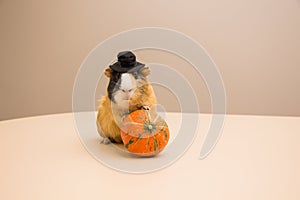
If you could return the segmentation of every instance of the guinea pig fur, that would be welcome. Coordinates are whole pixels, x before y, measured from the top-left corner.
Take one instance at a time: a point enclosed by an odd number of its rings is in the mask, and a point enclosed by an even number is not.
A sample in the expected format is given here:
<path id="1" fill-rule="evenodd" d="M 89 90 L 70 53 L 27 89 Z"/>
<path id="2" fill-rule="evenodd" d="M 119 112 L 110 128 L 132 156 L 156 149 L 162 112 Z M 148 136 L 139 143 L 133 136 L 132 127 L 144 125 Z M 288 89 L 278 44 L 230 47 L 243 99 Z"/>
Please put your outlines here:
<path id="1" fill-rule="evenodd" d="M 100 106 L 98 107 L 97 124 L 98 131 L 101 137 L 101 142 L 104 143 L 114 142 L 115 143 L 122 143 L 120 132 L 120 128 L 122 121 L 124 115 L 141 108 L 145 107 L 149 107 L 153 111 L 155 110 L 156 98 L 152 87 L 147 78 L 150 73 L 150 69 L 147 67 L 143 67 L 137 71 L 129 73 L 123 73 L 117 72 L 109 68 L 106 69 L 104 73 L 109 79 L 109 84 L 107 88 L 107 94 L 101 98 Z"/>

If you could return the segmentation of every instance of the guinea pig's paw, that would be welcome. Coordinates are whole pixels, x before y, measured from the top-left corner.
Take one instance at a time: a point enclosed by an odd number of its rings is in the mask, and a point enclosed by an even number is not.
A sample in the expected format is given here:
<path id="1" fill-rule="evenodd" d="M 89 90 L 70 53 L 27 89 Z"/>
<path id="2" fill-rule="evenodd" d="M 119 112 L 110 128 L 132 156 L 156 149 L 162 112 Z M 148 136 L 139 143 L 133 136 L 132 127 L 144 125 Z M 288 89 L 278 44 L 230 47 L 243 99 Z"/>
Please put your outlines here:
<path id="1" fill-rule="evenodd" d="M 107 138 L 105 137 L 100 137 L 100 143 L 103 144 L 108 144 L 112 142 Z"/>
<path id="2" fill-rule="evenodd" d="M 150 107 L 148 106 L 142 106 L 142 109 L 146 110 L 150 110 Z"/>

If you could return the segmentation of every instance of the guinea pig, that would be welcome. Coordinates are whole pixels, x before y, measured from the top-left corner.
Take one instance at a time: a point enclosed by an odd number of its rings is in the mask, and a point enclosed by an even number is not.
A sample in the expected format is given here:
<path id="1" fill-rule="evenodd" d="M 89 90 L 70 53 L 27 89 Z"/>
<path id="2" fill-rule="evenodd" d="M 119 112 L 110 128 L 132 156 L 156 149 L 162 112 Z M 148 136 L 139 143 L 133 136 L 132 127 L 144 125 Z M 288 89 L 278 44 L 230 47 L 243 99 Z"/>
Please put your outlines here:
<path id="1" fill-rule="evenodd" d="M 104 74 L 109 78 L 109 83 L 107 89 L 107 94 L 101 98 L 100 104 L 98 108 L 97 123 L 98 132 L 100 136 L 100 142 L 106 144 L 111 142 L 116 143 L 122 143 L 120 132 L 120 127 L 124 116 L 129 113 L 138 109 L 148 109 L 155 110 L 156 98 L 152 87 L 147 78 L 150 73 L 150 69 L 143 64 L 135 61 L 135 55 L 129 51 L 118 53 L 118 61 L 105 70 Z"/>

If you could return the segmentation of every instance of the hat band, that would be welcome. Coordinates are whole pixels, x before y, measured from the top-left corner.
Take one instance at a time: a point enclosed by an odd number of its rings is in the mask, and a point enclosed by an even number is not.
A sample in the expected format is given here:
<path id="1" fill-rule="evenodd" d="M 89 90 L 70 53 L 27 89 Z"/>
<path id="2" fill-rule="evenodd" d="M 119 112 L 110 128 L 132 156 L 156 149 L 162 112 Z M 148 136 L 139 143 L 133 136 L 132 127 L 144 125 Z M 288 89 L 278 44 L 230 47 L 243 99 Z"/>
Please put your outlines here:
<path id="1" fill-rule="evenodd" d="M 133 66 L 137 63 L 134 61 L 123 61 L 121 62 L 120 63 L 121 67 L 127 67 L 125 68 Z"/>

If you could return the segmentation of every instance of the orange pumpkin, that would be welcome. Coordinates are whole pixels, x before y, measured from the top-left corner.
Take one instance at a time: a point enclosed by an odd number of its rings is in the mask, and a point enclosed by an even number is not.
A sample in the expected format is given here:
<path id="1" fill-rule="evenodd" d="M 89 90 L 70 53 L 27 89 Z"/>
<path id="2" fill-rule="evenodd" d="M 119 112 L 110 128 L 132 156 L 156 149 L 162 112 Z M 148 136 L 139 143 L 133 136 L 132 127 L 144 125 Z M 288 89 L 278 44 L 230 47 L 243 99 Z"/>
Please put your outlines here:
<path id="1" fill-rule="evenodd" d="M 154 114 L 147 110 L 136 110 L 125 117 L 122 124 L 121 131 L 121 135 L 125 148 L 130 152 L 136 155 L 143 156 L 152 156 L 157 154 L 162 151 L 167 144 L 169 139 L 169 130 L 167 125 L 164 119 L 159 116 L 158 114 Z"/>

